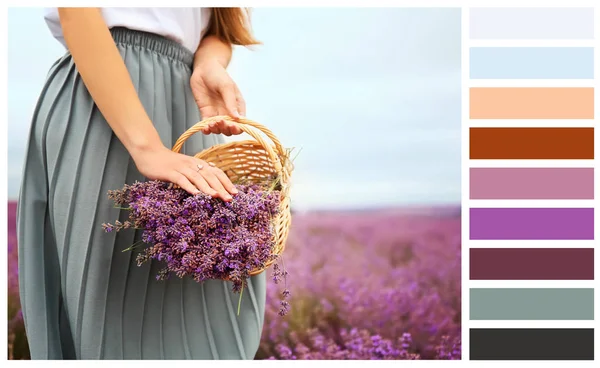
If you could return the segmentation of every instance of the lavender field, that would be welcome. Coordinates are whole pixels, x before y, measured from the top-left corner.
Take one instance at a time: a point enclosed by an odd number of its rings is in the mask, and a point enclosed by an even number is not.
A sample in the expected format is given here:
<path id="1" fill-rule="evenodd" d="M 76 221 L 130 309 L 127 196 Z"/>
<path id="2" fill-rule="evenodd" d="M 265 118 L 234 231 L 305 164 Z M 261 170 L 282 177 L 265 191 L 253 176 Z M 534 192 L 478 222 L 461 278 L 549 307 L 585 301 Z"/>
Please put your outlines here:
<path id="1" fill-rule="evenodd" d="M 460 217 L 458 208 L 450 209 L 402 210 L 387 210 L 356 212 L 318 212 L 294 215 L 292 229 L 284 257 L 288 276 L 291 310 L 284 319 L 278 315 L 281 289 L 270 283 L 267 312 L 261 345 L 256 359 L 461 359 L 460 238 Z M 18 296 L 17 248 L 15 230 L 15 203 L 8 203 L 8 349 L 9 359 L 28 359 L 28 354 Z"/>

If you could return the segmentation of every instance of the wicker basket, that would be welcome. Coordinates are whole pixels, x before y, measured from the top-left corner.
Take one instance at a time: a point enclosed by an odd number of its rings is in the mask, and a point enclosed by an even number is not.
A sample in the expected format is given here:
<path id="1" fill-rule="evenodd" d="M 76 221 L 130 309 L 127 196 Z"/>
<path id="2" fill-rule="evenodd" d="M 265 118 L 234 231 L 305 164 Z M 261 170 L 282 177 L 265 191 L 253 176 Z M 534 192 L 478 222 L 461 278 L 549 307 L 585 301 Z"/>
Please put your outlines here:
<path id="1" fill-rule="evenodd" d="M 236 119 L 226 116 L 216 116 L 201 121 L 190 128 L 180 136 L 171 150 L 178 153 L 187 139 L 212 123 L 224 120 L 235 124 L 243 131 L 251 136 L 255 140 L 235 141 L 216 145 L 197 153 L 194 157 L 213 163 L 227 174 L 231 181 L 235 182 L 241 179 L 251 182 L 258 182 L 269 180 L 274 177 L 278 177 L 281 192 L 280 211 L 273 219 L 274 245 L 273 254 L 278 256 L 283 253 L 291 224 L 291 214 L 289 192 L 292 167 L 288 152 L 281 144 L 274 134 L 263 125 L 244 118 Z M 253 269 L 249 272 L 251 276 L 259 274 L 273 264 L 274 260 L 269 262 L 262 268 Z M 268 138 L 271 142 L 264 139 L 261 132 Z"/>

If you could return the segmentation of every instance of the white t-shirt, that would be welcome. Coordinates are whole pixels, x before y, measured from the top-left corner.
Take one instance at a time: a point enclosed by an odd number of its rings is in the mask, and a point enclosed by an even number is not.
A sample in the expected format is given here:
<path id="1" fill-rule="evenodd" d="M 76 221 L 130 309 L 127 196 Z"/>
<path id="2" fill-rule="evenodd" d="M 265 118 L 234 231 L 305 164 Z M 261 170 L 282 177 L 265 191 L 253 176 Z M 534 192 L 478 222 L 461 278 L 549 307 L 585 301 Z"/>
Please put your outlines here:
<path id="1" fill-rule="evenodd" d="M 211 13 L 210 8 L 132 8 L 117 7 L 113 8 L 101 8 L 102 15 L 109 28 L 120 26 L 135 30 L 148 32 L 160 35 L 173 40 L 179 43 L 191 51 L 195 52 L 208 25 Z M 46 8 L 44 18 L 53 36 L 66 46 L 62 33 L 57 8 Z"/>

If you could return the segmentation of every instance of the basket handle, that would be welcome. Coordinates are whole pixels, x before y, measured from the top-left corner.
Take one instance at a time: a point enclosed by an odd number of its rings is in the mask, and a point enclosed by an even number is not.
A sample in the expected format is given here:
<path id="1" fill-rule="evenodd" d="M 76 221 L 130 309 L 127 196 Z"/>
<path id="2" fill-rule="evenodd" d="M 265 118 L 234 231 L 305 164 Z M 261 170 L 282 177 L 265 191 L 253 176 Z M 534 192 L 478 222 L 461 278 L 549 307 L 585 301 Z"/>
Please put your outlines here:
<path id="1" fill-rule="evenodd" d="M 277 170 L 281 170 L 281 163 L 285 156 L 285 151 L 279 140 L 277 138 L 270 130 L 263 125 L 246 118 L 235 119 L 229 116 L 216 116 L 207 118 L 197 123 L 191 127 L 178 138 L 172 149 L 173 152 L 179 153 L 186 140 L 194 134 L 209 126 L 209 124 L 223 120 L 234 124 L 253 138 L 265 149 L 268 155 L 275 165 Z M 259 132 L 264 133 L 272 142 L 274 146 L 270 144 L 263 138 Z"/>

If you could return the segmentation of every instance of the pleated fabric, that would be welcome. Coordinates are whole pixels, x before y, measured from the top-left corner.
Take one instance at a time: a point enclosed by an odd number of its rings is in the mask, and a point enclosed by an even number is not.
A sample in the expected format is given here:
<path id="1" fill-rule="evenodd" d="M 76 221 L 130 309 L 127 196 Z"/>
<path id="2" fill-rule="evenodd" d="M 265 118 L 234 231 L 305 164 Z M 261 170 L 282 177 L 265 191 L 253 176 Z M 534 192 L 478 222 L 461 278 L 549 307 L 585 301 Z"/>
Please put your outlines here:
<path id="1" fill-rule="evenodd" d="M 141 232 L 132 230 L 116 233 L 104 233 L 101 223 L 127 220 L 127 211 L 116 209 L 107 196 L 108 191 L 144 178 L 93 102 L 76 69 L 71 57 L 68 53 L 52 66 L 34 113 L 27 150 L 18 209 L 19 276 L 22 307 L 32 359 L 253 359 L 258 349 L 264 318 L 266 280 L 264 274 L 252 278 L 243 294 L 239 317 L 237 311 L 239 295 L 231 292 L 231 283 L 215 280 L 200 284 L 189 278 L 158 281 L 154 278 L 161 265 L 155 262 L 137 266 L 134 252 L 121 252 L 141 239 Z M 166 146 L 170 147 L 185 130 L 201 119 L 189 85 L 193 55 L 177 43 L 156 35 L 119 28 L 111 31 L 143 104 Z M 193 154 L 223 140 L 220 136 L 200 134 L 195 135 L 186 142 L 183 153 Z"/>

